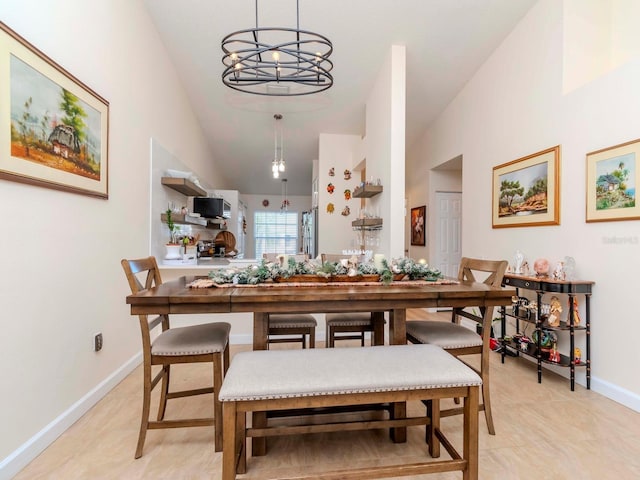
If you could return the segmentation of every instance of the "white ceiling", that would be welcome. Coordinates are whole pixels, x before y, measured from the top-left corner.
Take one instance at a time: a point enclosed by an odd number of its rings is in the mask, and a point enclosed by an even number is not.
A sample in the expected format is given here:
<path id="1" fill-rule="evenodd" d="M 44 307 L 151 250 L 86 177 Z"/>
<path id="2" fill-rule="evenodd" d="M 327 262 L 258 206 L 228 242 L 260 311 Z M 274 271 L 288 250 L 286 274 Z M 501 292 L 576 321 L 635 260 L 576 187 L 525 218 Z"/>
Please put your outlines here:
<path id="1" fill-rule="evenodd" d="M 274 128 L 273 113 L 283 113 L 284 145 L 289 195 L 308 195 L 311 191 L 312 160 L 318 158 L 318 137 L 319 133 L 365 134 L 365 99 L 392 44 L 406 45 L 407 72 L 406 147 L 410 146 L 455 96 L 479 67 L 537 0 L 299 0 L 300 28 L 327 36 L 333 42 L 334 86 L 325 92 L 303 97 L 266 97 L 237 92 L 222 84 L 221 39 L 232 31 L 255 27 L 255 0 L 144 0 L 185 88 L 204 133 L 230 187 L 246 194 L 281 194 L 281 182 L 270 177 L 270 163 L 273 158 Z M 260 0 L 257 5 L 259 26 L 295 28 L 296 0 Z"/>

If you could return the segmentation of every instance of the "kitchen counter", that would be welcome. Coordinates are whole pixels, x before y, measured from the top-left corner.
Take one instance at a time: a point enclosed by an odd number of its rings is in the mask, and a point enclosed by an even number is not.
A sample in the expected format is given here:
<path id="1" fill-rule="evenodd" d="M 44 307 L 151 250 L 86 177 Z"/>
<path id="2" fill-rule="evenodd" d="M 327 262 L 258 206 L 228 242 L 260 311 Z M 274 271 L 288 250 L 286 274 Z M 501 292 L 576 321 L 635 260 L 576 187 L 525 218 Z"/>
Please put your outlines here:
<path id="1" fill-rule="evenodd" d="M 261 263 L 255 259 L 239 259 L 215 257 L 204 257 L 198 259 L 198 264 L 189 264 L 167 265 L 162 264 L 162 259 L 160 262 L 159 268 L 162 270 L 166 269 L 169 270 L 206 270 L 228 268 L 240 268 L 252 265 L 255 265 Z"/>

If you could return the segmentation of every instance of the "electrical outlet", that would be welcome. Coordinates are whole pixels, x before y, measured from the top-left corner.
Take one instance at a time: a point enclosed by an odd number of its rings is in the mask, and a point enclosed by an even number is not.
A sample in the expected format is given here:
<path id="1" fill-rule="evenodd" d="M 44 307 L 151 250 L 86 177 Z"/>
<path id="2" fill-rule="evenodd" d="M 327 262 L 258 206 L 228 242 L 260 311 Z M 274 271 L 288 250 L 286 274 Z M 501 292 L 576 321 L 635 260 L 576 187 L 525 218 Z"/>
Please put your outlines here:
<path id="1" fill-rule="evenodd" d="M 103 346 L 103 336 L 101 332 L 94 335 L 94 351 L 96 351 L 96 352 L 101 350 Z"/>

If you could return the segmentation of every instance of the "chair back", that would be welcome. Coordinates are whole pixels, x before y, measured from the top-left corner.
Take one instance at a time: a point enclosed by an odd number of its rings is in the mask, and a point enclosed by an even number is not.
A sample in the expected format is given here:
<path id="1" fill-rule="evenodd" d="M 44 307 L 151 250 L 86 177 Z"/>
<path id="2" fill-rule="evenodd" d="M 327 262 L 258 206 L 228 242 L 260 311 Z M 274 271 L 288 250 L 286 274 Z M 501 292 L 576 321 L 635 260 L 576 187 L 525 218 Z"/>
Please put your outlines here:
<path id="1" fill-rule="evenodd" d="M 124 259 L 120 261 L 123 268 L 132 293 L 135 294 L 162 284 L 161 277 L 155 257 L 151 256 L 146 258 L 130 260 Z M 147 315 L 139 315 L 139 320 L 143 345 L 143 354 L 146 360 L 151 354 L 151 331 L 158 325 L 162 324 L 162 332 L 170 328 L 168 315 L 161 315 L 149 320 Z"/>
<path id="2" fill-rule="evenodd" d="M 506 260 L 492 260 L 478 259 L 463 257 L 461 260 L 458 276 L 458 280 L 463 281 L 480 282 L 474 274 L 482 273 L 487 275 L 482 282 L 490 286 L 498 287 L 501 286 L 508 263 Z"/>
<path id="3" fill-rule="evenodd" d="M 344 259 L 349 260 L 356 256 L 357 263 L 365 263 L 365 254 L 358 255 L 340 254 L 329 254 L 321 253 L 321 260 L 323 265 L 327 262 L 335 262 L 333 263 L 339 262 Z"/>
<path id="4" fill-rule="evenodd" d="M 492 287 L 500 287 L 508 264 L 507 260 L 492 260 L 478 259 L 463 257 L 461 261 L 458 276 L 459 281 L 481 282 L 475 277 L 483 274 L 485 277 L 482 283 Z M 488 313 L 485 307 L 479 307 L 481 315 L 458 308 L 453 309 L 452 321 L 457 323 L 457 317 L 461 316 L 476 322 L 482 326 L 482 333 L 483 341 L 489 342 L 492 324 L 492 319 L 494 307 L 491 307 Z"/>
<path id="5" fill-rule="evenodd" d="M 136 294 L 143 290 L 151 288 L 162 283 L 160 274 L 155 257 L 151 256 L 143 259 L 128 260 L 124 259 L 120 262 L 123 268 L 131 290 L 132 294 Z M 145 277 L 143 284 L 138 276 L 138 275 L 142 273 Z"/>

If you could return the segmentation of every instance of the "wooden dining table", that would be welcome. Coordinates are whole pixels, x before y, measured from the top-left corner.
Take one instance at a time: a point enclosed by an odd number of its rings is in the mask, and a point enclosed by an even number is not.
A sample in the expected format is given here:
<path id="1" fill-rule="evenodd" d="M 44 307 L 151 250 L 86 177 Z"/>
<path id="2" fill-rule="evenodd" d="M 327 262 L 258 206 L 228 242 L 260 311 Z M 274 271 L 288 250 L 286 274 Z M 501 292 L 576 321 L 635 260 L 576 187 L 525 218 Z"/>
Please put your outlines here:
<path id="1" fill-rule="evenodd" d="M 515 289 L 507 287 L 493 287 L 480 283 L 449 281 L 445 282 L 401 281 L 389 284 L 325 283 L 297 284 L 269 284 L 225 286 L 206 288 L 190 288 L 190 284 L 201 276 L 184 276 L 150 289 L 127 296 L 126 301 L 131 307 L 131 314 L 193 314 L 253 312 L 253 350 L 266 350 L 268 345 L 268 313 L 322 313 L 345 312 L 389 312 L 389 344 L 406 344 L 406 309 L 413 308 L 493 307 L 511 304 Z M 406 441 L 406 428 L 395 428 L 392 433 L 393 440 L 398 443 Z M 406 417 L 406 405 L 393 405 L 394 418 Z M 265 445 L 254 442 L 253 455 L 264 453 Z M 254 423 L 266 424 L 266 417 L 262 412 L 254 416 Z M 486 308 L 486 315 L 492 315 L 492 308 Z"/>
<path id="2" fill-rule="evenodd" d="M 131 314 L 192 314 L 253 312 L 253 350 L 267 349 L 269 313 L 323 313 L 372 311 L 389 313 L 389 344 L 406 344 L 406 309 L 413 308 L 490 307 L 511 304 L 515 290 L 511 288 L 490 287 L 482 283 L 460 282 L 454 281 L 443 283 L 419 281 L 400 281 L 385 285 L 381 283 L 375 284 L 342 283 L 276 284 L 240 285 L 205 288 L 189 288 L 190 283 L 201 277 L 183 276 L 177 279 L 127 297 L 126 301 L 131 307 Z"/>

